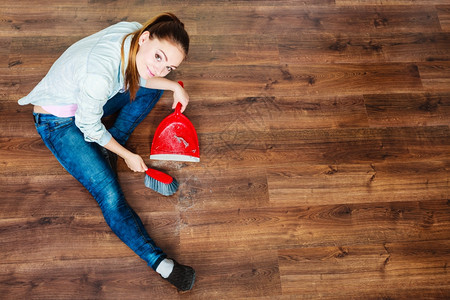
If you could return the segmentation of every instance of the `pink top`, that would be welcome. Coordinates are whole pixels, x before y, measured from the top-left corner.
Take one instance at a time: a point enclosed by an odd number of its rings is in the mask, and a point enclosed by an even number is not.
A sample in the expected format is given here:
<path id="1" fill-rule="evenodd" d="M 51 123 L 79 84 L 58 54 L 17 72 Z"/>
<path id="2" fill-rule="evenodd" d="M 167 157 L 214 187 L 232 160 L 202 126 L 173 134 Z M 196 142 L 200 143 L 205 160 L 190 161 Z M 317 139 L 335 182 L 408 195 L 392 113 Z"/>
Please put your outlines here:
<path id="1" fill-rule="evenodd" d="M 77 104 L 71 104 L 69 105 L 48 105 L 42 106 L 43 109 L 52 114 L 58 117 L 71 117 L 75 116 L 75 113 L 78 107 Z"/>

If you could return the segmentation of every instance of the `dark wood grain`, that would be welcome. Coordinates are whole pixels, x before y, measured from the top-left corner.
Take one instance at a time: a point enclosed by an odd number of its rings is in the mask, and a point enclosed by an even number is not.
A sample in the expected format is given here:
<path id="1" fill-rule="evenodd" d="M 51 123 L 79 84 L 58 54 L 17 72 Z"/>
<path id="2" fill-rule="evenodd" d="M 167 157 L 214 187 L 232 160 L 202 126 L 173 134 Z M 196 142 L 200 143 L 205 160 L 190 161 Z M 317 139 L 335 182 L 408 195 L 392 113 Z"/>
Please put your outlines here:
<path id="1" fill-rule="evenodd" d="M 301 205 L 267 208 L 187 212 L 182 214 L 182 218 L 187 225 L 181 233 L 181 242 L 186 245 L 195 246 L 205 251 L 227 248 L 252 250 L 255 249 L 279 249 L 313 247 L 322 247 L 337 245 L 355 245 L 372 243 L 416 241 L 422 239 L 426 240 L 447 239 L 446 229 L 450 221 L 447 199 L 424 202 L 391 202 L 362 204 L 311 205 L 305 206 Z M 221 231 L 223 227 L 229 228 L 226 232 Z M 351 227 L 352 234 L 348 234 Z M 215 242 L 210 244 L 211 238 Z"/>
<path id="2" fill-rule="evenodd" d="M 283 284 L 282 289 L 285 295 L 296 295 L 300 289 L 304 297 L 314 297 L 318 294 L 324 298 L 351 298 L 355 296 L 366 298 L 379 298 L 416 297 L 419 293 L 421 298 L 439 299 L 447 296 L 447 282 L 446 260 L 441 258 L 449 254 L 449 242 L 441 240 L 411 243 L 391 243 L 350 246 L 339 246 L 286 250 L 280 251 L 280 271 Z M 444 284 L 433 284 L 431 278 L 435 278 Z M 340 271 L 344 268 L 352 271 L 344 274 Z M 359 290 L 360 283 L 365 285 L 365 290 Z M 341 289 L 340 285 L 347 285 L 349 289 Z M 408 277 L 408 282 L 404 284 L 405 276 Z M 305 271 L 312 269 L 317 272 Z M 302 281 L 302 285 L 297 284 Z"/>
<path id="3" fill-rule="evenodd" d="M 299 163 L 270 168 L 268 172 L 268 183 L 270 194 L 270 203 L 275 206 L 284 205 L 288 206 L 300 204 L 317 205 L 322 204 L 375 202 L 381 197 L 386 201 L 414 201 L 440 199 L 445 199 L 448 195 L 448 184 L 447 179 L 449 163 L 438 161 L 434 162 L 427 162 L 389 163 L 318 165 Z"/>
<path id="4" fill-rule="evenodd" d="M 450 81 L 450 62 L 446 61 L 447 62 L 433 62 L 423 63 L 419 65 L 419 69 L 421 74 L 423 84 L 427 91 L 433 91 L 431 92 L 440 91 L 438 92 L 446 91 L 449 85 Z"/>
<path id="5" fill-rule="evenodd" d="M 341 32 L 337 33 L 331 32 L 327 32 L 313 33 L 300 31 L 296 34 L 282 36 L 278 36 L 281 57 L 283 63 L 292 64 L 317 62 L 318 63 L 328 62 L 331 63 L 366 62 L 395 62 L 448 61 L 448 46 L 450 42 L 448 34 L 443 32 L 435 32 L 425 33 L 421 32 L 405 33 L 369 33 Z"/>
<path id="6" fill-rule="evenodd" d="M 440 23 L 442 30 L 446 31 L 448 32 L 450 28 L 450 4 L 448 5 L 437 5 L 436 8 L 438 12 L 438 15 Z"/>
<path id="7" fill-rule="evenodd" d="M 426 93 L 422 94 L 402 94 L 380 95 L 364 95 L 364 99 L 367 109 L 369 121 L 371 126 L 381 127 L 410 126 L 416 124 L 420 126 L 449 125 L 450 121 L 450 95 L 437 93 Z"/>

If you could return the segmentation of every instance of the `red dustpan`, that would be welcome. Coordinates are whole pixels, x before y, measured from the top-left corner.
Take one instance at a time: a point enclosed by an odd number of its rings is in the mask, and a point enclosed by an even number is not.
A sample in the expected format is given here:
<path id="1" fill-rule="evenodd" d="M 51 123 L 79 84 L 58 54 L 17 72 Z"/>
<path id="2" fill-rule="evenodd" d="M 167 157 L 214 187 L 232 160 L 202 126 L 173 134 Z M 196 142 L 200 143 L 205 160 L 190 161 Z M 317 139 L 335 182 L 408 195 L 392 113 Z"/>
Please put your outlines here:
<path id="1" fill-rule="evenodd" d="M 174 112 L 168 116 L 158 125 L 152 142 L 150 159 L 159 160 L 195 162 L 199 162 L 200 159 L 198 139 L 196 131 L 193 125 L 186 116 L 181 113 L 181 104 L 178 103 Z M 179 84 L 183 87 L 183 83 L 180 80 Z"/>

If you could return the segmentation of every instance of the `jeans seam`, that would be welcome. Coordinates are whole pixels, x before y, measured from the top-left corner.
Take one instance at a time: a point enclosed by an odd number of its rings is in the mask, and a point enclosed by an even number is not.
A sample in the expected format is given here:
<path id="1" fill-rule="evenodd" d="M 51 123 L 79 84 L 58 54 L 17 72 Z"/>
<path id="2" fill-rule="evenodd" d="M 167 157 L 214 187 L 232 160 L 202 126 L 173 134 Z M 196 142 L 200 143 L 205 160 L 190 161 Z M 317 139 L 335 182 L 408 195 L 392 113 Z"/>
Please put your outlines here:
<path id="1" fill-rule="evenodd" d="M 132 211 L 131 210 L 130 206 L 127 203 L 127 208 L 133 219 L 134 223 L 135 226 L 139 233 L 140 237 L 144 240 L 145 244 L 149 244 L 154 252 L 154 250 L 156 250 L 154 246 L 148 240 L 143 233 Z"/>
<path id="2" fill-rule="evenodd" d="M 52 153 L 56 157 L 55 153 L 57 153 L 52 141 L 50 138 L 48 133 L 52 131 L 49 128 L 48 123 L 42 124 L 40 121 L 40 124 L 35 123 L 36 128 L 39 134 L 43 140 L 45 145 L 47 146 Z M 40 127 L 41 129 L 40 131 L 39 129 Z"/>

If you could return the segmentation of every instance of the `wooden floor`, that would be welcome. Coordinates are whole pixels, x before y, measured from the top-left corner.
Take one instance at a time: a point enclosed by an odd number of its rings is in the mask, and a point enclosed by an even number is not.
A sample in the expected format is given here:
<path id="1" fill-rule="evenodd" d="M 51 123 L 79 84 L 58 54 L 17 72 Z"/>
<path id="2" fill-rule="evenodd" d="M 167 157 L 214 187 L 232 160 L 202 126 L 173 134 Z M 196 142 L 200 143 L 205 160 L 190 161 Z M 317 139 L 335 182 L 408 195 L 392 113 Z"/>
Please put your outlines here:
<path id="1" fill-rule="evenodd" d="M 0 299 L 443 299 L 450 299 L 450 204 L 449 189 L 450 147 L 450 0 L 316 0 L 246 1 L 202 0 L 182 1 L 68 0 L 50 1 L 2 0 L 0 7 L 0 245 Z M 16 102 L 36 85 L 59 55 L 73 42 L 121 20 L 144 22 L 147 18 L 164 11 L 172 11 L 184 21 L 192 39 L 190 58 L 171 78 L 184 81 L 192 102 L 185 113 L 197 128 L 201 152 L 201 163 L 154 163 L 148 159 L 151 140 L 157 124 L 170 112 L 171 95 L 167 93 L 144 122 L 137 128 L 127 146 L 143 156 L 148 164 L 171 173 L 180 183 L 180 191 L 167 199 L 144 187 L 143 175 L 130 172 L 121 160 L 118 173 L 129 202 L 138 213 L 157 244 L 178 261 L 194 266 L 198 276 L 193 291 L 181 294 L 164 281 L 117 238 L 106 225 L 95 200 L 58 163 L 35 132 L 30 106 L 20 107 Z"/>

